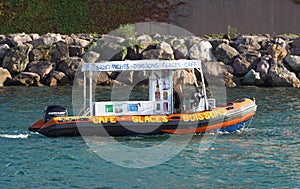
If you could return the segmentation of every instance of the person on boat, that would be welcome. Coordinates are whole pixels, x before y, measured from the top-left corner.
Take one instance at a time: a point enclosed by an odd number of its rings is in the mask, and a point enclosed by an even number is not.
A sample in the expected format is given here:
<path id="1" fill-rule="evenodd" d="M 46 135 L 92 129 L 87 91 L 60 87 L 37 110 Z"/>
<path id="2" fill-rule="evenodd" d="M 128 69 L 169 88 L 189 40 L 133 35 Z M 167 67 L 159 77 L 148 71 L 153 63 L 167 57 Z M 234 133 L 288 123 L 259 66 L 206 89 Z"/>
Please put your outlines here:
<path id="1" fill-rule="evenodd" d="M 184 83 L 184 77 L 182 76 L 178 78 L 175 83 L 174 88 L 173 95 L 174 93 L 174 108 L 176 112 L 176 113 L 180 113 L 184 111 L 185 111 L 185 107 L 184 98 L 190 98 L 190 95 L 188 95 L 184 94 L 183 89 L 182 90 Z"/>

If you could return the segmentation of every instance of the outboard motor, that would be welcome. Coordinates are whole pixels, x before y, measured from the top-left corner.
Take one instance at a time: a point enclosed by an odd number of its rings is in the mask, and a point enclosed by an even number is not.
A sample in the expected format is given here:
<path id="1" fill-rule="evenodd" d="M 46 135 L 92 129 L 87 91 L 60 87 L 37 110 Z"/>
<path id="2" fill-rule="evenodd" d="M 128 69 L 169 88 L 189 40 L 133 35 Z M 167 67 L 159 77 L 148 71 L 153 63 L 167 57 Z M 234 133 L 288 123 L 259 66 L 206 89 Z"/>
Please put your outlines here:
<path id="1" fill-rule="evenodd" d="M 49 105 L 45 107 L 44 112 L 44 123 L 48 122 L 51 119 L 55 117 L 63 117 L 68 116 L 68 114 L 67 109 L 61 106 L 55 105 Z"/>

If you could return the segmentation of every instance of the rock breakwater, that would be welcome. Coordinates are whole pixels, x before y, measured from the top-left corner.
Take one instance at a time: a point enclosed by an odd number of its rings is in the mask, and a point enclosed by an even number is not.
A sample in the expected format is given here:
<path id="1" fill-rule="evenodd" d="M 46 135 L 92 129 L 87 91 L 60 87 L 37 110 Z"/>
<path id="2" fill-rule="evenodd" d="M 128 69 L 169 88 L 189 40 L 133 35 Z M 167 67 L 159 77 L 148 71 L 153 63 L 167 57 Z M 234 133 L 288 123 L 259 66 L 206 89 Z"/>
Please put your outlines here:
<path id="1" fill-rule="evenodd" d="M 45 86 L 72 85 L 76 72 L 80 66 L 86 62 L 96 62 L 108 60 L 120 60 L 161 59 L 171 60 L 178 59 L 195 59 L 202 60 L 209 73 L 222 79 L 226 86 L 233 87 L 240 85 L 246 85 L 280 87 L 295 87 L 300 88 L 300 35 L 284 35 L 273 37 L 269 35 L 240 35 L 232 40 L 208 37 L 178 37 L 161 35 L 157 34 L 151 35 L 142 35 L 129 38 L 124 38 L 105 35 L 80 34 L 76 35 L 47 34 L 43 35 L 21 33 L 23 34 L 0 35 L 0 86 L 22 85 L 29 86 Z M 103 85 L 110 85 L 114 83 L 122 83 L 129 84 L 134 82 L 135 74 L 123 74 L 122 79 L 119 78 L 117 73 L 109 72 L 100 74 L 96 83 Z"/>

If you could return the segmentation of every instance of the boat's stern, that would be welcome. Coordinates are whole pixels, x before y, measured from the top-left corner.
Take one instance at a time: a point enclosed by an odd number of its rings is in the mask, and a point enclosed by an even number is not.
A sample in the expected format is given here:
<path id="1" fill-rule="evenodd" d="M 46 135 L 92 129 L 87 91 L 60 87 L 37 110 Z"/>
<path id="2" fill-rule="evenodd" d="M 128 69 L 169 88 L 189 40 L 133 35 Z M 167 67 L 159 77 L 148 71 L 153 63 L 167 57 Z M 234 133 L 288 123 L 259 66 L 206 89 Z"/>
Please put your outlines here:
<path id="1" fill-rule="evenodd" d="M 44 119 L 42 119 L 44 118 L 40 119 L 37 121 L 27 129 L 29 129 L 29 131 L 33 132 L 37 132 L 44 124 Z"/>
<path id="2" fill-rule="evenodd" d="M 64 117 L 68 116 L 68 112 L 67 109 L 61 106 L 55 105 L 49 105 L 45 107 L 44 112 L 44 118 L 40 119 L 37 121 L 27 129 L 29 129 L 29 131 L 36 132 L 52 119 L 52 118 L 57 117 Z"/>

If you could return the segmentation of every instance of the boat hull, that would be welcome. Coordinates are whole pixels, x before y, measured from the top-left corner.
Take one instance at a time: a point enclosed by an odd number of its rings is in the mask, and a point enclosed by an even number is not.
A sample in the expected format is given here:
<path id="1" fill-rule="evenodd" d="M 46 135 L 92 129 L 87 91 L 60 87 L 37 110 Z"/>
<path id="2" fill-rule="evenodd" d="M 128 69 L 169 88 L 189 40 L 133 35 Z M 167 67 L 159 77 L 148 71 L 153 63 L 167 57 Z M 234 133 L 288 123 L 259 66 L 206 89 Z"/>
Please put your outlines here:
<path id="1" fill-rule="evenodd" d="M 29 128 L 30 131 L 34 131 L 49 137 L 68 136 L 120 136 L 143 135 L 174 134 L 203 133 L 209 131 L 234 132 L 234 131 L 241 130 L 244 126 L 254 115 L 256 111 L 256 106 L 255 101 L 248 99 L 241 99 L 219 106 L 214 109 L 209 111 L 189 113 L 179 114 L 161 115 L 113 116 L 95 116 L 81 117 L 75 116 L 53 118 L 45 124 L 42 119 L 38 121 Z"/>

